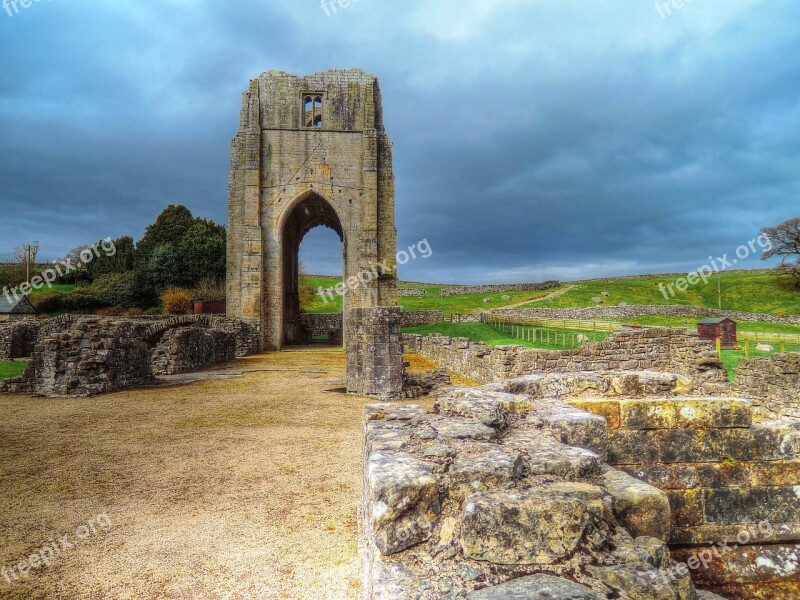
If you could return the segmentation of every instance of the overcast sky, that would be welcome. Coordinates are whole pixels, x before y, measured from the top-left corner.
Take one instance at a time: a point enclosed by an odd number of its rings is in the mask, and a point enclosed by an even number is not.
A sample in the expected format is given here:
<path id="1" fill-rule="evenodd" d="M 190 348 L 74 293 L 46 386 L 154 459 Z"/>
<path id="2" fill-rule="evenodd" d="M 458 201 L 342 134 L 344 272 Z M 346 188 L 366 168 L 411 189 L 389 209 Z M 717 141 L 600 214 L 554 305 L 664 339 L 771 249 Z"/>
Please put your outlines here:
<path id="1" fill-rule="evenodd" d="M 427 238 L 435 254 L 409 264 L 400 273 L 405 280 L 495 282 L 692 270 L 756 237 L 760 228 L 800 215 L 800 2 L 793 0 L 696 0 L 662 15 L 651 0 L 362 0 L 324 11 L 318 0 L 113 0 L 47 0 L 0 13 L 0 257 L 27 240 L 40 240 L 44 256 L 56 258 L 75 245 L 110 236 L 139 236 L 168 203 L 183 203 L 197 215 L 225 222 L 230 140 L 237 130 L 241 96 L 250 79 L 271 68 L 303 75 L 331 68 L 361 67 L 381 77 L 387 129 L 395 144 L 396 212 L 400 248 Z M 340 268 L 331 236 L 312 231 L 302 253 L 309 271 L 333 272 Z"/>

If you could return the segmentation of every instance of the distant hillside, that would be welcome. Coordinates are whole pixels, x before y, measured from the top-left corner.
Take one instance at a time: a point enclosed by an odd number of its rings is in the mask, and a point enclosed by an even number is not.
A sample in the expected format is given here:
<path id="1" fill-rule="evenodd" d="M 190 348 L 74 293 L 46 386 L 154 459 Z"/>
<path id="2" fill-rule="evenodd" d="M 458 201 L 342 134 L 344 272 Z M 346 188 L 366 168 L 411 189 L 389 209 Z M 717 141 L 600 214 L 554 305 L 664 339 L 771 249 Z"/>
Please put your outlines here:
<path id="1" fill-rule="evenodd" d="M 565 308 L 597 306 L 595 298 L 602 298 L 605 305 L 615 306 L 621 303 L 632 305 L 688 305 L 715 308 L 719 306 L 717 279 L 716 275 L 706 284 L 701 283 L 682 292 L 672 287 L 676 295 L 665 298 L 658 284 L 673 285 L 679 274 L 595 280 L 567 283 L 551 290 L 531 292 L 502 292 L 456 296 L 441 298 L 439 293 L 443 285 L 401 283 L 401 287 L 423 289 L 427 292 L 424 298 L 405 297 L 400 299 L 401 306 L 408 310 L 441 310 L 447 313 L 468 313 L 514 305 L 524 308 Z M 719 279 L 723 309 L 784 315 L 800 315 L 800 293 L 785 279 L 772 270 L 724 272 Z M 341 311 L 341 298 L 325 304 L 318 295 L 307 308 L 308 312 L 324 313 Z M 324 276 L 311 276 L 308 280 L 313 289 L 334 287 L 341 279 Z M 491 302 L 484 302 L 487 297 Z"/>

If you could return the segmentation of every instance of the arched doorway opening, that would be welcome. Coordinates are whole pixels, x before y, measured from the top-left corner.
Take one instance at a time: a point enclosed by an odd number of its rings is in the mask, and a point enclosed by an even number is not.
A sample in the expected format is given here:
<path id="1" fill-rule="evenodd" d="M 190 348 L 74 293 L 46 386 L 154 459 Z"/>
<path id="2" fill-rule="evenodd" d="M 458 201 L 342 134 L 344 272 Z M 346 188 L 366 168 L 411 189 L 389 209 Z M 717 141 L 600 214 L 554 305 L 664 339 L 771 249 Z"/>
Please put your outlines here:
<path id="1" fill-rule="evenodd" d="M 328 201 L 315 192 L 309 192 L 292 207 L 284 223 L 282 237 L 283 261 L 283 344 L 288 345 L 308 344 L 313 340 L 314 332 L 303 326 L 302 317 L 300 287 L 300 247 L 307 234 L 316 228 L 323 227 L 330 229 L 338 236 L 342 261 L 342 265 L 346 264 L 346 244 L 340 219 Z"/>

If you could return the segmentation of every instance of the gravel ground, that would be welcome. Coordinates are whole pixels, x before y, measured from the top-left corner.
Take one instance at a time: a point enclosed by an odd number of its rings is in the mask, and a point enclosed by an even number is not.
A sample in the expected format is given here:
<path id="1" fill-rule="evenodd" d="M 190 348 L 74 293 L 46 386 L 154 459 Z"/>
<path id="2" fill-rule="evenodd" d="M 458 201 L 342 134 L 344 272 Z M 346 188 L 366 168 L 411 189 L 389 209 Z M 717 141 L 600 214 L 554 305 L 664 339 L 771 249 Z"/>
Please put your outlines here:
<path id="1" fill-rule="evenodd" d="M 360 491 L 361 452 L 360 419 L 366 399 L 343 395 L 345 355 L 337 350 L 319 349 L 254 356 L 235 366 L 247 372 L 240 378 L 118 393 L 92 399 L 52 400 L 0 395 L 0 570 L 0 598 L 29 599 L 161 598 L 356 599 L 361 595 L 361 565 L 358 553 L 356 512 Z M 14 566 L 34 553 L 50 560 L 21 577 Z"/>

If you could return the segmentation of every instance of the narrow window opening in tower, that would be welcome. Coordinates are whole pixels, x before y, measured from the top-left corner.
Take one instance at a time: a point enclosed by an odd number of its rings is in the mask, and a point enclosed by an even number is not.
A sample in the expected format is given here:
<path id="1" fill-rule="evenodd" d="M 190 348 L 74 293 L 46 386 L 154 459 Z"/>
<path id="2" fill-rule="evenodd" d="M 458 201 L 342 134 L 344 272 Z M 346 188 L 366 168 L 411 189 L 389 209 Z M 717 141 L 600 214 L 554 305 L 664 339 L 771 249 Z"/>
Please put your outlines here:
<path id="1" fill-rule="evenodd" d="M 304 127 L 309 128 L 321 128 L 323 124 L 323 100 L 321 95 L 305 95 L 303 101 L 303 119 Z"/>

